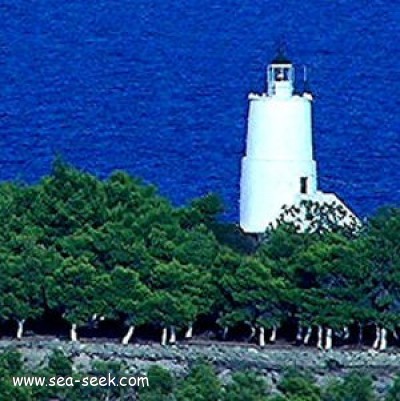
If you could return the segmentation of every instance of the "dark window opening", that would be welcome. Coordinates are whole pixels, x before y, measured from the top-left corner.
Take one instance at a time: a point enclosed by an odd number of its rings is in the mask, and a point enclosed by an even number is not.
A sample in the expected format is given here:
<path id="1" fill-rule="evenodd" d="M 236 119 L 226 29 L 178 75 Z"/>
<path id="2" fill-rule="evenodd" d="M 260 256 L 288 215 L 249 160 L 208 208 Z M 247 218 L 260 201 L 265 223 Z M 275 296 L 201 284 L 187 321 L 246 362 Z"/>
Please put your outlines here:
<path id="1" fill-rule="evenodd" d="M 308 192 L 308 177 L 301 177 L 300 180 L 300 193 L 303 194 L 307 194 Z"/>
<path id="2" fill-rule="evenodd" d="M 274 79 L 277 81 L 288 81 L 289 79 L 289 69 L 285 68 L 276 68 L 274 71 Z"/>

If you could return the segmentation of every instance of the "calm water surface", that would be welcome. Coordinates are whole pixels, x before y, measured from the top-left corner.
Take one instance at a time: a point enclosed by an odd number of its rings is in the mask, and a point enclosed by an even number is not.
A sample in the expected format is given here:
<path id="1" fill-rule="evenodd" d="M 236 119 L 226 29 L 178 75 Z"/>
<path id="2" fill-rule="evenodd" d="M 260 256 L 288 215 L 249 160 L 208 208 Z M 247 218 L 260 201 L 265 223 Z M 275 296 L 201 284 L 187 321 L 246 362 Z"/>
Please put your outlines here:
<path id="1" fill-rule="evenodd" d="M 377 0 L 371 2 L 366 0 L 323 2 L 314 0 L 277 2 L 264 0 L 183 0 L 179 1 L 135 0 L 62 1 L 58 0 L 2 0 L 0 7 L 0 180 L 19 179 L 33 183 L 49 172 L 54 155 L 59 154 L 75 165 L 103 177 L 116 169 L 123 169 L 159 186 L 161 192 L 178 205 L 213 190 L 225 199 L 228 220 L 238 220 L 239 165 L 244 146 L 248 91 L 262 91 L 264 84 L 264 67 L 274 54 L 277 41 L 282 37 L 286 38 L 291 58 L 310 67 L 312 89 L 316 97 L 314 110 L 316 155 L 319 161 L 320 186 L 326 191 L 335 191 L 361 215 L 372 213 L 380 204 L 400 204 L 400 84 L 400 70 L 397 60 L 400 50 L 400 3 Z"/>

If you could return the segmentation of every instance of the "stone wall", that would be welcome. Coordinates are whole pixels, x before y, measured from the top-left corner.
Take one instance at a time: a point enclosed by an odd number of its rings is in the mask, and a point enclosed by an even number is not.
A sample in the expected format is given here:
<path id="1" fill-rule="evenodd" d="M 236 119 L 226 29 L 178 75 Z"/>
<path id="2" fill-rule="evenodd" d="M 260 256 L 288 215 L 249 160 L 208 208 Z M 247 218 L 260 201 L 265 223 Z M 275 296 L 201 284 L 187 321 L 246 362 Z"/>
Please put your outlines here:
<path id="1" fill-rule="evenodd" d="M 178 375 L 184 375 L 197 360 L 201 359 L 210 361 L 216 368 L 222 380 L 228 379 L 232 372 L 249 369 L 256 371 L 266 379 L 273 389 L 287 367 L 295 367 L 309 370 L 321 384 L 334 377 L 341 377 L 355 370 L 368 373 L 373 377 L 377 392 L 382 395 L 391 383 L 396 375 L 400 373 L 400 353 L 396 350 L 380 353 L 371 352 L 367 350 L 345 350 L 341 349 L 324 352 L 312 348 L 296 347 L 281 348 L 274 346 L 261 349 L 254 346 L 204 345 L 180 345 L 164 347 L 157 345 L 137 345 L 133 344 L 126 346 L 113 343 L 72 343 L 54 339 L 39 341 L 0 341 L 0 352 L 10 348 L 19 350 L 23 355 L 27 366 L 33 369 L 45 362 L 54 349 L 61 349 L 72 359 L 76 368 L 87 371 L 93 361 L 99 360 L 106 361 L 123 361 L 128 367 L 129 373 L 134 374 L 145 373 L 151 365 L 158 364 L 172 371 Z"/>

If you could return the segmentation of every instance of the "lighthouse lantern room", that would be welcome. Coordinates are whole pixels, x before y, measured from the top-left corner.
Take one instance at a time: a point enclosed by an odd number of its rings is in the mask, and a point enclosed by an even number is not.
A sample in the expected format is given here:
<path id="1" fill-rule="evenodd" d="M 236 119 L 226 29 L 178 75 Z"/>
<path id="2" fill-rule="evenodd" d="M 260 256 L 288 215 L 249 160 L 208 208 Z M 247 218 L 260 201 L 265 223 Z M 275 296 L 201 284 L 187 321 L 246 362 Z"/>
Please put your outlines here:
<path id="1" fill-rule="evenodd" d="M 279 63 L 275 64 L 268 65 L 267 76 L 267 81 L 268 95 L 271 96 L 275 95 L 280 96 L 287 97 L 292 95 L 294 87 L 295 72 L 294 67 L 290 64 L 284 64 Z"/>

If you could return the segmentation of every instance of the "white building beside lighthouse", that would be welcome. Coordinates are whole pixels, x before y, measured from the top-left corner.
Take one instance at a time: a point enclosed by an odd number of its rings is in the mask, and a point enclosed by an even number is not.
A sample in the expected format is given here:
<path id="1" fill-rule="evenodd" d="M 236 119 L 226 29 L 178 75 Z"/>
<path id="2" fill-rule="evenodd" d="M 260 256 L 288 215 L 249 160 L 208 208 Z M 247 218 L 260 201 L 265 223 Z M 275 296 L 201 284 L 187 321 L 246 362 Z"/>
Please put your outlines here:
<path id="1" fill-rule="evenodd" d="M 260 94 L 249 93 L 249 107 L 246 152 L 242 160 L 240 199 L 240 225 L 245 233 L 263 233 L 269 225 L 274 224 L 281 214 L 283 206 L 291 206 L 299 204 L 303 200 L 309 200 L 321 203 L 336 203 L 344 207 L 343 203 L 333 194 L 327 194 L 317 190 L 317 167 L 313 152 L 312 115 L 312 97 L 310 93 L 295 94 L 295 69 L 292 63 L 280 54 L 267 68 L 267 92 Z"/>

